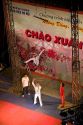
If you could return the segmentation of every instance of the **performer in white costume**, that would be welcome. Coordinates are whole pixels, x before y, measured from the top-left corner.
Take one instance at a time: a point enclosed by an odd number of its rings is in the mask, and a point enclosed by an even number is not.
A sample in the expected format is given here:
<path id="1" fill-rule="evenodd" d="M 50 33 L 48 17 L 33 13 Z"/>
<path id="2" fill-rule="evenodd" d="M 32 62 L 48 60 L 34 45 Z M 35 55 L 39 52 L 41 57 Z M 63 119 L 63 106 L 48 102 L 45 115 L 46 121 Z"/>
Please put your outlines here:
<path id="1" fill-rule="evenodd" d="M 37 67 L 39 65 L 39 61 L 41 54 L 45 51 L 43 50 L 39 53 L 40 54 L 35 57 L 33 57 L 24 62 L 25 63 L 27 64 L 28 63 L 31 61 L 33 61 L 33 62 Z"/>
<path id="2" fill-rule="evenodd" d="M 41 92 L 41 87 L 39 83 L 37 82 L 35 80 L 35 78 L 32 82 L 32 84 L 34 88 L 35 92 L 34 99 L 34 104 L 38 103 L 37 102 L 37 97 L 39 100 L 40 105 L 42 108 L 43 103 L 42 105 Z M 36 82 L 35 84 L 34 82 L 34 80 Z"/>

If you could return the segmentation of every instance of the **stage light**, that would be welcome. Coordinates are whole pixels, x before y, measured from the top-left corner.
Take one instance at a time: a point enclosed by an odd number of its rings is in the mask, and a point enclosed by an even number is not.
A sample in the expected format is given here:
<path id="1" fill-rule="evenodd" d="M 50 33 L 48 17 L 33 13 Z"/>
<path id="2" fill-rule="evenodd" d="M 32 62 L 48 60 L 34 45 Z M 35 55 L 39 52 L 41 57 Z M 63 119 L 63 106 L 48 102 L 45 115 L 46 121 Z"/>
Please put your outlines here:
<path id="1" fill-rule="evenodd" d="M 71 119 L 69 119 L 68 123 L 71 125 L 75 125 L 75 120 Z"/>
<path id="2" fill-rule="evenodd" d="M 77 105 L 66 109 L 61 110 L 60 115 L 62 118 L 62 124 L 60 125 L 83 125 L 83 104 L 79 104 L 81 105 Z"/>
<path id="3" fill-rule="evenodd" d="M 74 110 L 72 109 L 68 109 L 68 113 L 71 115 L 74 115 Z"/>
<path id="4" fill-rule="evenodd" d="M 67 112 L 65 111 L 61 111 L 60 114 L 60 116 L 65 117 L 67 117 Z"/>
<path id="5" fill-rule="evenodd" d="M 62 120 L 62 121 L 61 125 L 68 125 L 67 122 Z"/>

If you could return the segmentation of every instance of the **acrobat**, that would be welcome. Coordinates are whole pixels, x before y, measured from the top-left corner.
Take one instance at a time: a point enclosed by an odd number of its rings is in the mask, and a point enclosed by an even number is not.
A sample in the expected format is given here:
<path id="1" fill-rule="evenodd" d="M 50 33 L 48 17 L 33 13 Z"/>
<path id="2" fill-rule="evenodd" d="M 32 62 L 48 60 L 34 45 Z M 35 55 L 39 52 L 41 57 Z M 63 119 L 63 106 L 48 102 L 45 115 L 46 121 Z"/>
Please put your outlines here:
<path id="1" fill-rule="evenodd" d="M 24 62 L 25 63 L 27 64 L 28 63 L 31 61 L 33 61 L 33 62 L 37 67 L 39 64 L 40 56 L 41 56 L 44 51 L 45 50 L 43 50 L 39 53 L 40 54 L 35 57 L 33 57 Z"/>

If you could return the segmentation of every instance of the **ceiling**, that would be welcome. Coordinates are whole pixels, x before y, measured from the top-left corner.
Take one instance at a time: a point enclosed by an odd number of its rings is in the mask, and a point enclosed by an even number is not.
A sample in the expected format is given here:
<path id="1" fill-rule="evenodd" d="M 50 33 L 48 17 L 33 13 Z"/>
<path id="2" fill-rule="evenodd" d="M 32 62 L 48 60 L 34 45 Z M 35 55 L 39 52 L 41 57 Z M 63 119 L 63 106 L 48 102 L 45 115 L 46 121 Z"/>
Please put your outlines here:
<path id="1" fill-rule="evenodd" d="M 74 10 L 75 8 L 77 11 L 78 7 L 80 11 L 83 11 L 83 0 L 14 0 L 12 1 L 25 2 L 29 2 L 38 4 L 42 4 L 46 6 L 52 6 L 64 8 L 69 9 L 71 9 L 72 6 Z"/>

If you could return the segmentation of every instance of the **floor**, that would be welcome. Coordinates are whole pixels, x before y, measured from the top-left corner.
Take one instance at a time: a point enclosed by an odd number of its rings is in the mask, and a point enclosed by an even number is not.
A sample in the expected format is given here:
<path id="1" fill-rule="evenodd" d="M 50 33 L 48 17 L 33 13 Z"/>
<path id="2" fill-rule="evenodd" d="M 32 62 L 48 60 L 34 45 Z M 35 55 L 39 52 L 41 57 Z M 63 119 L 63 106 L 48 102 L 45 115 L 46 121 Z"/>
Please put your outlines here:
<path id="1" fill-rule="evenodd" d="M 3 71 L 0 75 L 0 125 L 30 125 L 28 124 L 33 125 L 61 125 L 61 119 L 62 119 L 60 115 L 60 111 L 61 111 L 59 107 L 60 107 L 60 99 L 55 97 L 44 95 L 46 94 L 42 94 L 43 107 L 40 107 L 39 103 L 35 105 L 33 105 L 33 100 L 34 96 L 33 94 L 29 95 L 26 95 L 24 98 L 20 96 L 7 92 L 8 88 L 12 86 L 11 81 L 11 79 L 10 75 L 6 74 L 4 74 Z"/>

